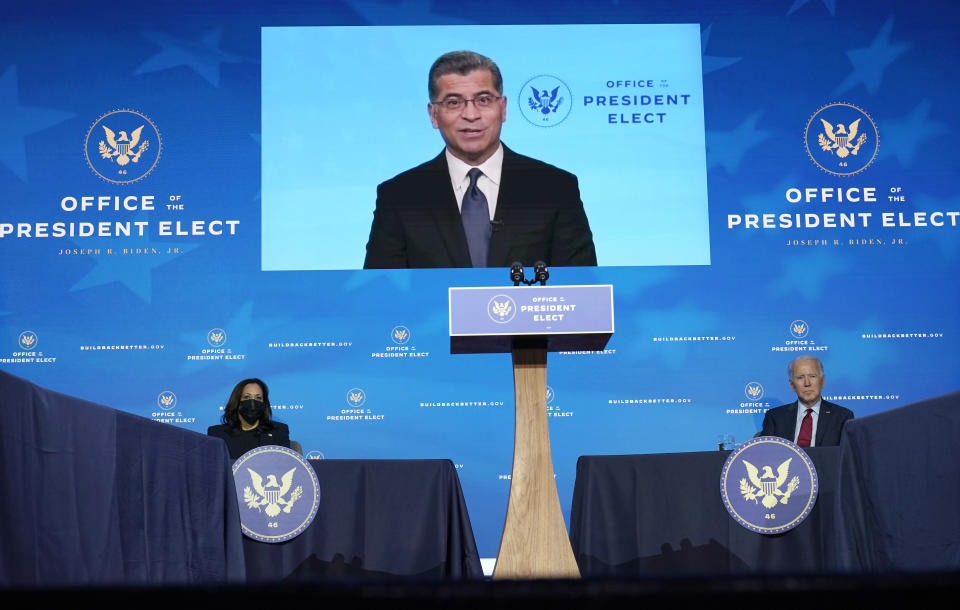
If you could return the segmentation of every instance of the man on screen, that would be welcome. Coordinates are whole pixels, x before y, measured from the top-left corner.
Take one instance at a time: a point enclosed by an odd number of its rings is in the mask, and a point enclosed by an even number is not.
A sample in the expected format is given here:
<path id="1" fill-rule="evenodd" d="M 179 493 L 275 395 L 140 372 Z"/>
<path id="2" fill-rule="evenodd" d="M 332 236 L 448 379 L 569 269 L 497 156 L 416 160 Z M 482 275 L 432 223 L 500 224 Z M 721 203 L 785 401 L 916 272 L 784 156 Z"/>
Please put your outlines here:
<path id="1" fill-rule="evenodd" d="M 438 157 L 380 184 L 363 268 L 508 267 L 517 260 L 527 266 L 542 260 L 549 266 L 593 266 L 597 264 L 593 239 L 579 193 L 577 178 L 573 174 L 514 152 L 500 142 L 500 131 L 506 117 L 507 102 L 498 66 L 487 57 L 468 51 L 455 51 L 439 57 L 430 69 L 428 84 L 430 99 L 427 109 L 433 127 L 439 130 L 447 147 Z"/>
<path id="2" fill-rule="evenodd" d="M 816 446 L 834 446 L 839 445 L 845 422 L 854 418 L 852 411 L 838 405 L 822 400 L 821 394 L 825 381 L 822 362 L 813 356 L 799 356 L 789 363 L 788 369 L 789 381 L 791 387 L 798 397 L 798 401 L 769 410 L 765 415 L 761 436 L 778 436 L 792 441 L 801 447 Z"/>

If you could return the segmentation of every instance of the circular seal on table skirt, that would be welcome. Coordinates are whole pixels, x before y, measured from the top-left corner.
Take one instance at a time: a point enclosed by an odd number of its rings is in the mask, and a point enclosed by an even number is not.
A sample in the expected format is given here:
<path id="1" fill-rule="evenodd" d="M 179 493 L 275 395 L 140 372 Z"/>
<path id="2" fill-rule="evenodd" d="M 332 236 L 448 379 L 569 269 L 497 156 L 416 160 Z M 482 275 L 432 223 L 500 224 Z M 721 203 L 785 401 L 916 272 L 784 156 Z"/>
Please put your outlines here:
<path id="1" fill-rule="evenodd" d="M 740 525 L 754 532 L 765 534 L 779 534 L 790 530 L 799 525 L 810 513 L 818 496 L 818 477 L 815 467 L 806 452 L 791 441 L 778 437 L 766 436 L 750 440 L 731 453 L 723 466 L 720 483 L 722 500 L 728 512 Z"/>
<path id="2" fill-rule="evenodd" d="M 261 542 L 274 543 L 284 542 L 296 537 L 308 527 L 314 518 L 319 507 L 320 491 L 318 479 L 313 468 L 300 454 L 285 447 L 269 445 L 256 448 L 241 455 L 233 465 L 233 472 L 240 510 L 242 530 L 245 535 Z"/>

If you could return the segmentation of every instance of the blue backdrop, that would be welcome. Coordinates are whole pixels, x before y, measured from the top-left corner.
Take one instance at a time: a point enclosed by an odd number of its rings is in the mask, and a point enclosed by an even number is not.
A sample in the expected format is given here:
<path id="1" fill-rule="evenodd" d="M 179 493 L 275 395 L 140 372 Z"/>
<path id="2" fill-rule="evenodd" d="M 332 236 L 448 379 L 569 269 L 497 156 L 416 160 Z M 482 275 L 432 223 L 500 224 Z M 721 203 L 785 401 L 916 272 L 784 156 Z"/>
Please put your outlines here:
<path id="1" fill-rule="evenodd" d="M 446 287 L 505 284 L 505 270 L 333 271 L 261 271 L 261 26 L 685 23 L 700 25 L 710 244 L 709 265 L 554 269 L 552 284 L 613 284 L 618 329 L 604 353 L 551 353 L 548 378 L 553 454 L 561 501 L 569 512 L 576 458 L 584 454 L 710 450 L 724 434 L 744 441 L 759 428 L 765 408 L 790 401 L 786 363 L 802 352 L 821 356 L 826 366 L 825 397 L 852 409 L 860 417 L 960 388 L 958 256 L 960 252 L 956 105 L 960 59 L 954 4 L 936 1 L 771 0 L 766 2 L 446 3 L 359 0 L 323 3 L 98 3 L 36 2 L 0 10 L 0 368 L 52 389 L 199 432 L 217 421 L 230 389 L 241 377 L 260 376 L 270 384 L 275 412 L 309 454 L 331 458 L 451 458 L 458 467 L 482 557 L 494 557 L 505 511 L 512 455 L 513 403 L 510 357 L 449 355 Z"/>

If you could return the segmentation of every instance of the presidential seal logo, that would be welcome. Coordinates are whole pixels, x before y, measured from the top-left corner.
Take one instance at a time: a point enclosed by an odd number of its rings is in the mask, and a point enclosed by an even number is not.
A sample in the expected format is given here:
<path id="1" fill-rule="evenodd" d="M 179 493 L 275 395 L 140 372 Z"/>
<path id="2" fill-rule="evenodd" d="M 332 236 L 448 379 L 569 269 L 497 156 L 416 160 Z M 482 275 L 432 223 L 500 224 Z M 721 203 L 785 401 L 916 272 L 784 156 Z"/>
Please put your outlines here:
<path id="1" fill-rule="evenodd" d="M 762 399 L 764 395 L 764 387 L 758 382 L 753 381 L 747 383 L 744 390 L 744 394 L 748 400 L 754 401 Z"/>
<path id="2" fill-rule="evenodd" d="M 206 338 L 209 345 L 213 347 L 222 347 L 226 342 L 226 338 L 227 336 L 224 330 L 219 328 L 214 328 L 209 331 Z"/>
<path id="3" fill-rule="evenodd" d="M 546 404 L 550 406 L 555 398 L 555 392 L 551 386 L 547 385 L 546 390 Z"/>
<path id="4" fill-rule="evenodd" d="M 729 514 L 742 526 L 754 532 L 765 534 L 778 534 L 791 530 L 802 522 L 810 513 L 816 501 L 818 492 L 818 476 L 813 463 L 804 451 L 791 441 L 778 437 L 761 437 L 748 441 L 731 453 L 723 466 L 720 483 L 722 500 Z"/>
<path id="5" fill-rule="evenodd" d="M 21 349 L 26 350 L 32 350 L 36 348 L 38 344 L 38 335 L 32 331 L 23 331 L 18 338 L 18 344 Z"/>
<path id="6" fill-rule="evenodd" d="M 494 323 L 505 324 L 511 321 L 515 316 L 517 309 L 516 303 L 510 296 L 499 294 L 491 298 L 487 306 L 487 314 Z"/>
<path id="7" fill-rule="evenodd" d="M 811 117 L 806 126 L 804 136 L 807 153 L 813 162 L 826 172 L 840 176 L 849 176 L 861 172 L 872 163 L 878 152 L 879 136 L 876 125 L 867 113 L 854 105 L 845 103 L 833 103 L 821 108 Z"/>
<path id="8" fill-rule="evenodd" d="M 790 333 L 794 338 L 799 339 L 806 337 L 809 332 L 809 327 L 805 321 L 797 319 L 791 322 L 790 325 Z"/>
<path id="9" fill-rule="evenodd" d="M 177 403 L 177 396 L 171 391 L 162 391 L 157 398 L 157 405 L 164 410 L 169 410 L 174 408 Z"/>
<path id="10" fill-rule="evenodd" d="M 93 172 L 106 181 L 117 184 L 127 184 L 138 181 L 150 173 L 159 161 L 162 147 L 160 132 L 147 116 L 132 110 L 116 110 L 101 116 L 89 129 L 85 141 L 85 155 L 87 163 Z"/>
<path id="11" fill-rule="evenodd" d="M 359 388 L 351 388 L 346 395 L 346 401 L 349 406 L 355 408 L 363 406 L 365 404 L 366 398 L 365 392 Z"/>
<path id="12" fill-rule="evenodd" d="M 305 457 L 309 460 L 325 460 L 325 455 L 321 451 L 317 450 L 312 450 L 307 453 Z"/>
<path id="13" fill-rule="evenodd" d="M 304 531 L 314 519 L 319 506 L 320 488 L 317 476 L 312 466 L 296 452 L 281 446 L 269 445 L 256 448 L 241 455 L 233 465 L 233 472 L 241 514 L 242 532 L 249 537 L 262 542 L 277 543 L 292 539 Z"/>
<path id="14" fill-rule="evenodd" d="M 572 95 L 566 84 L 558 78 L 550 75 L 538 75 L 528 80 L 521 89 L 517 97 L 521 113 L 528 122 L 540 127 L 552 127 L 558 125 L 566 119 L 572 108 Z"/>
<path id="15" fill-rule="evenodd" d="M 394 344 L 401 345 L 407 344 L 410 340 L 411 336 L 410 330 L 406 327 L 402 325 L 398 325 L 391 330 L 390 337 Z"/>

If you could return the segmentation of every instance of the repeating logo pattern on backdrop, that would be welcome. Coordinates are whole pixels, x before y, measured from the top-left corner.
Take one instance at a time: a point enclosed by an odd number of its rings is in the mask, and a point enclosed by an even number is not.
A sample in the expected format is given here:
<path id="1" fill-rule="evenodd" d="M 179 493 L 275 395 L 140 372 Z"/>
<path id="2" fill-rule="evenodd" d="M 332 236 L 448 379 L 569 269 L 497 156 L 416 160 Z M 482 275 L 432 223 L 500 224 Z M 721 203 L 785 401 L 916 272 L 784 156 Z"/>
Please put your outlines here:
<path id="1" fill-rule="evenodd" d="M 221 347 L 225 344 L 227 336 L 225 331 L 220 328 L 213 328 L 207 334 L 207 343 L 213 347 Z"/>
<path id="2" fill-rule="evenodd" d="M 177 398 L 173 391 L 162 391 L 157 398 L 157 405 L 163 410 L 169 410 L 174 408 L 177 403 Z"/>
<path id="3" fill-rule="evenodd" d="M 730 454 L 723 467 L 721 477 L 721 496 L 728 513 L 742 526 L 757 533 L 776 534 L 788 531 L 800 524 L 810 513 L 817 499 L 818 487 L 818 477 L 814 465 L 805 452 L 791 441 L 777 437 L 760 437 L 749 441 Z"/>
<path id="4" fill-rule="evenodd" d="M 154 169 L 159 160 L 162 147 L 160 132 L 151 120 L 145 115 L 132 110 L 116 110 L 103 115 L 95 121 L 88 131 L 85 141 L 85 154 L 87 162 L 93 172 L 106 181 L 118 184 L 128 184 L 142 179 Z"/>
<path id="5" fill-rule="evenodd" d="M 361 388 L 352 388 L 347 392 L 346 401 L 349 406 L 355 408 L 363 406 L 366 401 L 366 394 Z"/>
<path id="6" fill-rule="evenodd" d="M 879 137 L 877 128 L 871 117 L 863 110 L 851 104 L 843 103 L 833 103 L 821 108 L 810 118 L 805 129 L 805 145 L 809 156 L 816 165 L 828 173 L 840 176 L 849 176 L 862 171 L 872 163 L 878 151 Z"/>
<path id="7" fill-rule="evenodd" d="M 409 328 L 402 325 L 397 325 L 391 330 L 390 337 L 393 342 L 398 345 L 405 345 L 410 341 L 411 335 Z"/>
<path id="8" fill-rule="evenodd" d="M 809 327 L 804 320 L 797 319 L 790 323 L 790 333 L 794 338 L 799 339 L 806 337 L 809 332 Z"/>
<path id="9" fill-rule="evenodd" d="M 319 482 L 312 466 L 297 453 L 284 447 L 270 445 L 253 449 L 240 456 L 234 464 L 233 471 L 238 498 L 241 509 L 241 523 L 244 534 L 262 542 L 275 543 L 287 541 L 302 533 L 311 523 L 319 507 L 320 491 Z"/>
<path id="10" fill-rule="evenodd" d="M 26 350 L 32 350 L 36 348 L 39 340 L 37 334 L 32 331 L 22 331 L 18 338 L 18 344 L 21 349 Z"/>
<path id="11" fill-rule="evenodd" d="M 762 399 L 764 395 L 764 389 L 761 383 L 754 381 L 752 381 L 747 383 L 744 390 L 744 394 L 748 400 L 754 401 Z"/>

